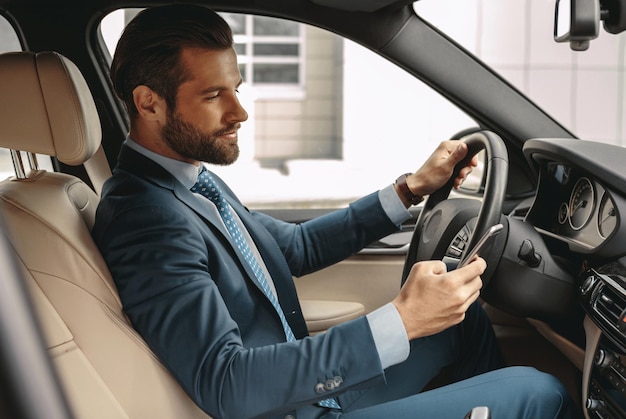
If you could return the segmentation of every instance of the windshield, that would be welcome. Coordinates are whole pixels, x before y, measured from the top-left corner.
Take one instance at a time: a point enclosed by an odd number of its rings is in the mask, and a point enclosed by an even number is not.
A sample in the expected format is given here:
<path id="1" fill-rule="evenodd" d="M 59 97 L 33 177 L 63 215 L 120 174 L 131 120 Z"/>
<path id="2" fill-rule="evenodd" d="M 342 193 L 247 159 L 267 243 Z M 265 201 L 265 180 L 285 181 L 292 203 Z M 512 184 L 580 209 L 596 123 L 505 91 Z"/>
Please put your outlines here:
<path id="1" fill-rule="evenodd" d="M 598 38 L 592 41 L 588 50 L 583 52 L 572 51 L 567 43 L 557 43 L 553 40 L 555 0 L 422 0 L 414 3 L 414 10 L 421 16 L 490 66 L 578 137 L 622 146 L 626 144 L 624 123 L 624 67 L 625 33 L 618 36 L 609 34 L 602 29 Z"/>

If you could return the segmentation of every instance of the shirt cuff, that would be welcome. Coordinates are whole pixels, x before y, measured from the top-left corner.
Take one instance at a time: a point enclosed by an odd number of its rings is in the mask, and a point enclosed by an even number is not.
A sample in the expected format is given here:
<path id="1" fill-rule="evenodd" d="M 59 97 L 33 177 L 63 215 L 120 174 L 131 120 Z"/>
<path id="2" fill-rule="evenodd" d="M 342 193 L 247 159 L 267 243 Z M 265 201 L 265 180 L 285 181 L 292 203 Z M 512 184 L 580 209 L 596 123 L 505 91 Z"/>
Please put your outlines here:
<path id="1" fill-rule="evenodd" d="M 405 221 L 411 218 L 411 214 L 397 194 L 393 185 L 389 185 L 378 192 L 378 196 L 383 209 L 388 217 L 395 225 L 400 226 Z"/>
<path id="2" fill-rule="evenodd" d="M 383 369 L 402 362 L 408 358 L 410 351 L 408 336 L 401 318 L 395 306 L 391 303 L 387 304 L 373 311 L 366 315 L 380 360 Z"/>

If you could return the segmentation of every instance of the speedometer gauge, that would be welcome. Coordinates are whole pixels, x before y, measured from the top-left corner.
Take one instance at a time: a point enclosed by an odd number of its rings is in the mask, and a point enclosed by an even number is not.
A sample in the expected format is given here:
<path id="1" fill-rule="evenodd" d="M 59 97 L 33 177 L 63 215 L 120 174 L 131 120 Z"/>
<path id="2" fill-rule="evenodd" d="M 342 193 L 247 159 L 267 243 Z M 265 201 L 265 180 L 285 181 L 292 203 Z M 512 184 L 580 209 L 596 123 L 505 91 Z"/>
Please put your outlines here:
<path id="1" fill-rule="evenodd" d="M 606 191 L 601 198 L 600 205 L 598 215 L 598 229 L 600 234 L 602 238 L 607 238 L 613 231 L 616 227 L 617 223 L 617 216 L 614 204 Z"/>
<path id="2" fill-rule="evenodd" d="M 571 193 L 569 205 L 569 218 L 570 226 L 575 230 L 579 230 L 587 224 L 593 212 L 595 204 L 595 193 L 593 184 L 588 178 L 583 177 L 578 180 Z"/>

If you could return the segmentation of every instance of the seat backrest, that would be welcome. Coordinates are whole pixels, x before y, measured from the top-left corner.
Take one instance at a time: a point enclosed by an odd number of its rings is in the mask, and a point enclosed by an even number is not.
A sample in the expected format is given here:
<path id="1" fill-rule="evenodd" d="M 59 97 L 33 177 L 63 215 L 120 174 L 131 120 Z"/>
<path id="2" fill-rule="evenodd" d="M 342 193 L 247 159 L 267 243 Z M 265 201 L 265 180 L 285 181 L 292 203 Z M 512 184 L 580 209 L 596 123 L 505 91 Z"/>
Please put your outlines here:
<path id="1" fill-rule="evenodd" d="M 190 399 L 148 348 L 124 315 L 116 289 L 106 265 L 90 235 L 99 196 L 86 184 L 74 176 L 35 169 L 0 182 L 0 211 L 7 227 L 7 234 L 32 295 L 48 349 L 76 418 L 152 418 L 209 418 Z M 61 162 L 72 165 L 84 164 L 99 150 L 101 138 L 100 125 L 94 102 L 86 83 L 77 67 L 65 57 L 53 52 L 29 53 L 0 54 L 0 98 L 3 103 L 0 113 L 0 147 L 58 157 Z"/>

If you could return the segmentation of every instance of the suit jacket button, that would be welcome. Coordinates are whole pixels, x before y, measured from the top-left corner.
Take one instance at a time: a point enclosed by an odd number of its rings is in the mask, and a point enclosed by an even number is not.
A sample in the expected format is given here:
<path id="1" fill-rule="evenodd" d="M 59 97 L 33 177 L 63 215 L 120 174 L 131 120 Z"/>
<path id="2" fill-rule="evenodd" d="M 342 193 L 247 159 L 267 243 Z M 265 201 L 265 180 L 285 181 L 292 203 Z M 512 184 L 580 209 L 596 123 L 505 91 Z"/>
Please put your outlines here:
<path id="1" fill-rule="evenodd" d="M 333 379 L 335 386 L 336 387 L 340 386 L 343 382 L 343 381 L 342 377 L 338 376 L 334 376 Z"/>
<path id="2" fill-rule="evenodd" d="M 324 384 L 325 389 L 329 391 L 334 389 L 335 387 L 335 383 L 333 379 L 328 379 Z"/>
<path id="3" fill-rule="evenodd" d="M 287 415 L 283 418 L 286 419 L 295 419 L 297 418 L 293 415 L 289 414 L 290 415 Z"/>
<path id="4" fill-rule="evenodd" d="M 326 391 L 325 387 L 323 383 L 317 383 L 315 386 L 315 392 L 319 394 L 324 393 Z"/>

